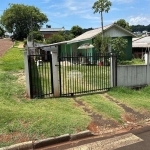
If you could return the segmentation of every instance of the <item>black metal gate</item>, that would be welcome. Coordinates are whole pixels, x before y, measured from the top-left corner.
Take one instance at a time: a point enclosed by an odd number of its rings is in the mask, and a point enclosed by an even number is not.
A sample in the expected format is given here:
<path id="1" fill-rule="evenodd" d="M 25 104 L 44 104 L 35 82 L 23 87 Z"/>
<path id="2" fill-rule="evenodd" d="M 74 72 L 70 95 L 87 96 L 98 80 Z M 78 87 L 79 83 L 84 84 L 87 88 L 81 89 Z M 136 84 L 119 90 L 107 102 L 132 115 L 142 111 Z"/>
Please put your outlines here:
<path id="1" fill-rule="evenodd" d="M 60 87 L 60 92 L 61 96 L 71 96 L 75 94 L 87 93 L 99 91 L 104 90 L 108 90 L 110 87 L 110 55 L 109 53 L 104 55 L 99 53 L 95 54 L 93 54 L 87 53 L 83 55 L 71 54 L 61 54 L 61 56 L 59 58 L 59 67 Z"/>
<path id="2" fill-rule="evenodd" d="M 52 67 L 52 57 L 50 53 L 49 54 L 35 55 L 29 55 L 28 58 L 29 66 L 29 70 L 30 88 L 30 92 L 31 98 L 38 98 L 51 97 L 53 93 L 53 84 Z"/>

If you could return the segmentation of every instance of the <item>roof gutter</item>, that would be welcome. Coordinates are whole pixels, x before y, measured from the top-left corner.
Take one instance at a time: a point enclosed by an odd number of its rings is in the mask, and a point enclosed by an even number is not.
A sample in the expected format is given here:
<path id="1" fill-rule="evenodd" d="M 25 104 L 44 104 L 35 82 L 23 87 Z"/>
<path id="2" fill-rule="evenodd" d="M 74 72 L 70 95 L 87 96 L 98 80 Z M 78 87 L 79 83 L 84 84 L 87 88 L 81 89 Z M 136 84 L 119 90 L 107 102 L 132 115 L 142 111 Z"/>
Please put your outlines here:
<path id="1" fill-rule="evenodd" d="M 79 42 L 92 39 L 94 37 L 90 38 L 80 40 L 70 41 L 66 43 L 69 44 L 70 44 Z"/>

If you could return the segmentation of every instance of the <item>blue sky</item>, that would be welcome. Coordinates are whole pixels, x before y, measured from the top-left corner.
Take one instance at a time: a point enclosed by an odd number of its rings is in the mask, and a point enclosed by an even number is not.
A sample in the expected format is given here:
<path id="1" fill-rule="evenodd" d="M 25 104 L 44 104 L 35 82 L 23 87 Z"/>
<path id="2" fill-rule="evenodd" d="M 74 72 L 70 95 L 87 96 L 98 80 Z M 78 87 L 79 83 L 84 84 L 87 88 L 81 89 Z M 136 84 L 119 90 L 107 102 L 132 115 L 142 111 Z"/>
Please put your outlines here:
<path id="1" fill-rule="evenodd" d="M 2 0 L 1 4 L 0 5 L 0 15 L 2 15 L 4 9 L 9 8 L 9 3 L 15 3 L 29 5 L 33 5 L 38 8 L 48 17 L 49 21 L 47 24 L 52 26 L 52 28 L 60 28 L 64 26 L 66 30 L 67 29 L 71 29 L 72 26 L 77 25 L 78 25 L 83 28 L 96 28 L 101 26 L 100 19 L 100 15 L 98 14 L 93 14 L 92 6 L 96 0 L 20 0 L 8 0 Z M 146 25 L 150 24 L 150 0 L 110 0 L 112 3 L 112 5 L 109 12 L 108 13 L 104 13 L 104 25 L 107 25 L 112 23 L 120 19 L 125 19 L 131 25 Z"/>

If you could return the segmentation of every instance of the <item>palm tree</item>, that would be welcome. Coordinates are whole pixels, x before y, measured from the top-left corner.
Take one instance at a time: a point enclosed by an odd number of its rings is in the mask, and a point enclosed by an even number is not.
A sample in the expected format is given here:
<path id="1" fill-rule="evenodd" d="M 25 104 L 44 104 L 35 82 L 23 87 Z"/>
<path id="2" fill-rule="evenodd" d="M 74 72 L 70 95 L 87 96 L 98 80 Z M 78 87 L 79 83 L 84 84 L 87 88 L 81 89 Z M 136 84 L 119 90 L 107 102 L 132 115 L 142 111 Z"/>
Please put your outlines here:
<path id="1" fill-rule="evenodd" d="M 102 39 L 103 37 L 103 14 L 101 13 L 106 12 L 107 14 L 110 9 L 110 7 L 112 4 L 110 1 L 106 0 L 99 0 L 97 1 L 96 1 L 92 7 L 93 10 L 94 8 L 94 13 L 98 13 L 97 12 L 101 14 L 101 19 L 102 33 Z"/>

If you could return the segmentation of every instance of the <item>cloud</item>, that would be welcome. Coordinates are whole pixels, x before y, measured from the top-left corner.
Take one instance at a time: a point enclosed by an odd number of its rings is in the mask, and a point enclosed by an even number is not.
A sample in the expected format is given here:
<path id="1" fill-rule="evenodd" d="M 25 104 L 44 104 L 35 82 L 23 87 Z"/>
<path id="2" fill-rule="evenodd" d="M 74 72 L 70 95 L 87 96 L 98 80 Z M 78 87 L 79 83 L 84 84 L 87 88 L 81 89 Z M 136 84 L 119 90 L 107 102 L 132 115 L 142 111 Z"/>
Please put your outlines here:
<path id="1" fill-rule="evenodd" d="M 43 3 L 48 3 L 52 0 L 43 0 L 42 4 Z"/>
<path id="2" fill-rule="evenodd" d="M 109 10 L 112 11 L 120 11 L 122 9 L 113 7 Z"/>
<path id="3" fill-rule="evenodd" d="M 75 11 L 89 9 L 89 8 L 92 9 L 92 5 L 93 3 L 89 0 L 85 1 L 73 0 L 64 0 L 64 7 L 68 9 L 68 10 Z"/>
<path id="4" fill-rule="evenodd" d="M 85 15 L 81 17 L 87 19 L 92 20 L 100 20 L 100 17 L 93 16 L 88 14 Z"/>
<path id="5" fill-rule="evenodd" d="M 129 20 L 129 24 L 132 25 L 138 25 L 138 24 L 142 25 L 146 25 L 150 24 L 150 14 L 149 16 L 147 15 L 142 15 L 144 14 L 137 16 L 131 16 Z"/>
<path id="6" fill-rule="evenodd" d="M 111 0 L 111 2 L 122 3 L 130 3 L 134 1 L 135 0 Z"/>

